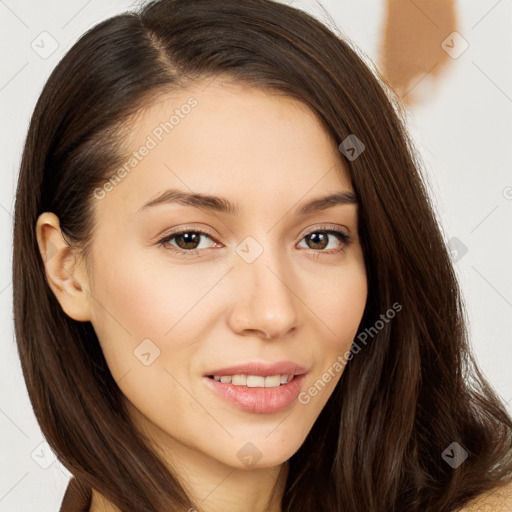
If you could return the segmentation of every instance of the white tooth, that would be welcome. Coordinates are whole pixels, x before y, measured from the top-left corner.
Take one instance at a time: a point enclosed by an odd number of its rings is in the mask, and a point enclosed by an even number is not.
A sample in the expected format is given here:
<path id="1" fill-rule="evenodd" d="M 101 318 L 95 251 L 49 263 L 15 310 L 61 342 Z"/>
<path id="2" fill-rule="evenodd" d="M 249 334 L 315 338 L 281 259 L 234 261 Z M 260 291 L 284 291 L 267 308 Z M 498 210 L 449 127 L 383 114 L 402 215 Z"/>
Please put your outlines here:
<path id="1" fill-rule="evenodd" d="M 247 381 L 246 385 L 249 387 L 265 387 L 265 378 L 261 376 L 249 375 L 247 377 Z"/>
<path id="2" fill-rule="evenodd" d="M 247 376 L 245 375 L 234 375 L 233 374 L 231 383 L 234 385 L 243 385 L 243 386 L 247 385 Z"/>
<path id="3" fill-rule="evenodd" d="M 277 387 L 280 385 L 288 383 L 293 379 L 294 375 L 284 375 L 262 376 L 238 374 L 239 375 L 227 376 L 214 376 L 214 379 L 219 382 L 241 386 L 254 387 Z"/>
<path id="4" fill-rule="evenodd" d="M 265 379 L 264 383 L 265 387 L 278 387 L 280 384 L 280 376 L 278 375 L 274 375 L 276 376 L 269 376 L 265 377 Z"/>

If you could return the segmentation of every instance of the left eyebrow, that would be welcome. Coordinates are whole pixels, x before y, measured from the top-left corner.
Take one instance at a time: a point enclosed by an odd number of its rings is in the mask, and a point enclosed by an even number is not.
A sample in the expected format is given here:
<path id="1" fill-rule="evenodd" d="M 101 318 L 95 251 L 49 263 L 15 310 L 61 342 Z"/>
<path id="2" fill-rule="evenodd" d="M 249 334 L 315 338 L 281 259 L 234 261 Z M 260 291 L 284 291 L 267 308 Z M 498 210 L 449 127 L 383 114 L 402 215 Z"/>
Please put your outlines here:
<path id="1" fill-rule="evenodd" d="M 333 206 L 349 204 L 357 205 L 358 203 L 355 193 L 348 191 L 342 191 L 330 195 L 314 199 L 298 207 L 294 214 L 299 215 L 303 215 L 324 210 Z"/>
<path id="2" fill-rule="evenodd" d="M 142 210 L 152 207 L 164 204 L 180 204 L 232 215 L 237 215 L 240 211 L 239 205 L 230 201 L 226 198 L 198 193 L 192 193 L 176 189 L 168 189 L 158 196 L 145 204 L 137 210 L 137 214 Z M 295 211 L 295 215 L 304 215 L 324 210 L 332 207 L 338 205 L 352 204 L 357 206 L 358 202 L 356 196 L 352 191 L 341 191 L 326 196 L 313 199 L 299 206 Z"/>

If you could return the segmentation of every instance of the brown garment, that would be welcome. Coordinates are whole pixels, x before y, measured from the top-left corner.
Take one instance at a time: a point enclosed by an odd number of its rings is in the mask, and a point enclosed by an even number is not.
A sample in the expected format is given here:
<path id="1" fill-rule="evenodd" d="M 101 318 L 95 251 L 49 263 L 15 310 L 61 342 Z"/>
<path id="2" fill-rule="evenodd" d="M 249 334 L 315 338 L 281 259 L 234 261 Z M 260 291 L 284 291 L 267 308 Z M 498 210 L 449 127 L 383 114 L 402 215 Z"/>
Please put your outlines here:
<path id="1" fill-rule="evenodd" d="M 64 495 L 59 512 L 89 512 L 92 499 L 92 490 L 80 484 L 76 478 L 72 476 L 69 482 Z"/>

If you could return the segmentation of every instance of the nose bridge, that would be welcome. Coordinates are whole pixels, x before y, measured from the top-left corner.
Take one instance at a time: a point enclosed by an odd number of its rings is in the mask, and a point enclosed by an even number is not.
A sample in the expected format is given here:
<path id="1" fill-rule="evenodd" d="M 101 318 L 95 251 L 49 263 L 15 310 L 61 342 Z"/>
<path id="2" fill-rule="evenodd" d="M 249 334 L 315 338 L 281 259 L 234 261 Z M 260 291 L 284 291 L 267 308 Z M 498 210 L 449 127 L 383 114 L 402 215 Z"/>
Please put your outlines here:
<path id="1" fill-rule="evenodd" d="M 286 250 L 283 241 L 275 238 L 275 234 L 272 232 L 268 233 L 259 233 L 253 236 L 248 236 L 237 246 L 236 251 L 240 260 L 237 264 L 242 270 L 242 272 L 246 272 L 254 279 L 266 286 L 269 285 L 278 289 L 285 285 L 282 282 L 290 272 L 290 264 L 287 260 Z"/>
<path id="2" fill-rule="evenodd" d="M 264 331 L 267 336 L 277 337 L 284 334 L 295 325 L 297 318 L 297 299 L 293 291 L 293 282 L 292 267 L 286 259 L 286 252 L 280 242 L 271 242 L 272 235 L 268 233 L 257 237 L 248 236 L 237 246 L 236 279 L 238 283 L 233 306 L 233 319 L 238 326 L 242 325 L 245 329 Z"/>

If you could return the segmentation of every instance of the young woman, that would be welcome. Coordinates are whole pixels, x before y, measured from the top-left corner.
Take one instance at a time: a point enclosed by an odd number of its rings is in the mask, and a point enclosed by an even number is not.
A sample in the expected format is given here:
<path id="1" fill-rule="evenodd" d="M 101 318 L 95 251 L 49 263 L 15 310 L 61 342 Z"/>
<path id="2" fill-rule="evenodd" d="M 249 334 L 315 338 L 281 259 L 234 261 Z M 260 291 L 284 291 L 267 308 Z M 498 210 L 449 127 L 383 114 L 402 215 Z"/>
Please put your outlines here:
<path id="1" fill-rule="evenodd" d="M 420 161 L 407 134 L 399 102 L 378 74 L 367 66 L 354 48 L 304 12 L 269 0 L 161 0 L 100 23 L 81 37 L 52 73 L 35 108 L 24 150 L 16 197 L 14 239 L 14 306 L 16 337 L 27 387 L 40 428 L 63 464 L 74 474 L 60 510 L 120 511 L 307 512 L 320 508 L 328 512 L 451 512 L 489 505 L 495 510 L 511 510 L 512 422 L 501 400 L 481 374 L 469 351 L 463 302 L 452 264 L 421 174 Z"/>

